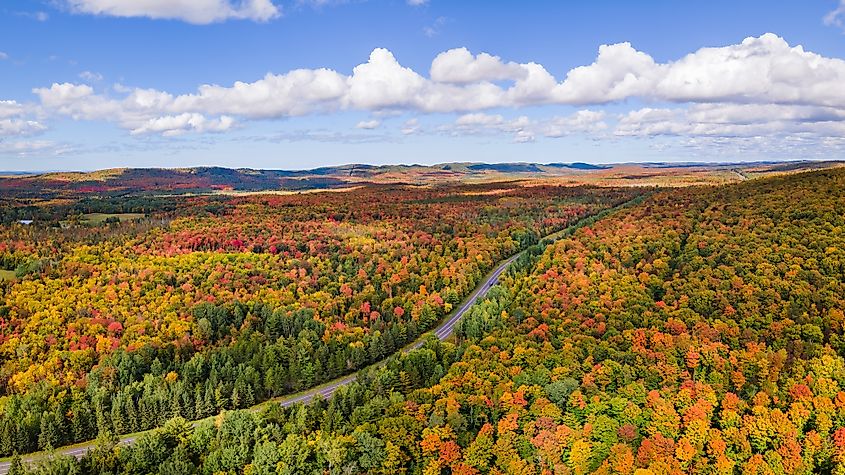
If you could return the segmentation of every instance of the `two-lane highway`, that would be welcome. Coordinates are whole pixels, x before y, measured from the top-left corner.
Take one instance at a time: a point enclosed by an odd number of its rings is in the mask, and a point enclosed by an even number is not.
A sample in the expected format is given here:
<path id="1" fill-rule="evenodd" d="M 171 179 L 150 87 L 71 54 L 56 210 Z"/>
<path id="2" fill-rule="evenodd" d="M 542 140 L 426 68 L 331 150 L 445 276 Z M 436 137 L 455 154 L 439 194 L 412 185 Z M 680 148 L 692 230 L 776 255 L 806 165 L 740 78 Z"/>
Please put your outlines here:
<path id="1" fill-rule="evenodd" d="M 473 292 L 467 297 L 459 308 L 453 312 L 432 332 L 426 333 L 401 351 L 406 352 L 422 347 L 430 334 L 434 334 L 439 340 L 444 341 L 452 335 L 457 324 L 463 316 L 475 303 L 478 299 L 484 297 L 491 288 L 495 285 L 502 274 L 519 254 L 517 254 L 500 263 Z M 357 372 L 309 390 L 282 398 L 278 403 L 285 407 L 298 403 L 304 403 L 318 396 L 325 399 L 329 398 L 338 388 L 347 385 L 356 380 Z M 388 359 L 386 358 L 375 364 L 382 364 Z"/>

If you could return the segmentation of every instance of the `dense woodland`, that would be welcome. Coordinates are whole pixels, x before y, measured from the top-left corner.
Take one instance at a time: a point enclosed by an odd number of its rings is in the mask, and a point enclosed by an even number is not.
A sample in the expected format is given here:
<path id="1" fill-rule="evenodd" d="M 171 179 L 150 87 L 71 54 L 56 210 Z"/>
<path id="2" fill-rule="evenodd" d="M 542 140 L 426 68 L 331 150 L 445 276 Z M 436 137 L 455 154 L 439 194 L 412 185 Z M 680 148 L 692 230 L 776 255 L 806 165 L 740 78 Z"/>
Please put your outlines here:
<path id="1" fill-rule="evenodd" d="M 463 321 L 456 344 L 430 342 L 424 349 L 391 358 L 387 365 L 365 371 L 356 383 L 340 391 L 331 401 L 285 409 L 272 404 L 263 412 L 230 411 L 195 428 L 176 418 L 130 447 L 114 448 L 114 440 L 102 435 L 94 452 L 79 461 L 62 457 L 34 473 L 207 474 L 333 473 L 520 474 L 567 473 L 844 473 L 845 467 L 845 343 L 842 338 L 845 300 L 845 172 L 825 171 L 715 188 L 692 188 L 662 192 L 581 229 L 547 247 L 535 245 Z"/>
<path id="2" fill-rule="evenodd" d="M 499 261 L 586 216 L 630 200 L 641 191 L 579 187 L 531 186 L 504 184 L 442 187 L 367 187 L 348 192 L 288 195 L 263 194 L 237 197 L 195 197 L 149 202 L 143 210 L 137 199 L 63 204 L 60 210 L 74 209 L 64 220 L 56 219 L 57 210 L 45 210 L 45 221 L 27 225 L 13 223 L 0 228 L 0 264 L 15 271 L 16 278 L 1 282 L 0 329 L 0 455 L 46 450 L 108 434 L 125 434 L 161 426 L 174 417 L 195 420 L 307 388 L 382 360 L 429 329 L 462 300 Z M 408 389 L 438 380 L 449 365 L 438 356 L 438 363 L 405 372 L 400 379 Z M 76 214 L 80 211 L 144 212 L 147 216 L 124 222 L 113 218 L 92 226 Z"/>

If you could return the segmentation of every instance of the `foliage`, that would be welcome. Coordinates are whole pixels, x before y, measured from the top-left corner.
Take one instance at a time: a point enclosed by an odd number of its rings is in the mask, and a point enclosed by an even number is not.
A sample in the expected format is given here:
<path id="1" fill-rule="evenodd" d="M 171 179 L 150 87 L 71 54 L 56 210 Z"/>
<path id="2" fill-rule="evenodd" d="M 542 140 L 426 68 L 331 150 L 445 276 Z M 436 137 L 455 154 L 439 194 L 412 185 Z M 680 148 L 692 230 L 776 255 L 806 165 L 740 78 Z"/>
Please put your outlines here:
<path id="1" fill-rule="evenodd" d="M 146 220 L 67 228 L 12 224 L 1 231 L 0 256 L 22 270 L 20 280 L 5 284 L 0 315 L 0 395 L 0 454 L 23 453 L 91 439 L 101 433 L 128 433 L 160 426 L 173 417 L 199 419 L 319 384 L 385 358 L 429 329 L 465 297 L 497 262 L 587 215 L 631 199 L 640 191 L 579 187 L 526 187 L 504 184 L 445 187 L 367 187 L 345 193 L 188 199 L 174 208 L 150 211 Z M 408 386 L 422 383 L 406 373 Z"/>
<path id="2" fill-rule="evenodd" d="M 845 469 L 845 363 L 842 333 L 845 286 L 845 171 L 826 171 L 714 188 L 697 188 L 664 192 L 579 230 L 521 261 L 460 326 L 458 346 L 434 344 L 375 368 L 328 402 L 285 409 L 273 405 L 261 414 L 238 412 L 225 415 L 218 423 L 187 431 L 185 443 L 167 446 L 163 430 L 155 433 L 148 442 L 117 450 L 116 473 L 144 473 L 152 467 L 134 468 L 128 460 L 190 460 L 186 473 L 361 473 L 611 473 L 644 475 L 654 473 L 843 473 Z"/>

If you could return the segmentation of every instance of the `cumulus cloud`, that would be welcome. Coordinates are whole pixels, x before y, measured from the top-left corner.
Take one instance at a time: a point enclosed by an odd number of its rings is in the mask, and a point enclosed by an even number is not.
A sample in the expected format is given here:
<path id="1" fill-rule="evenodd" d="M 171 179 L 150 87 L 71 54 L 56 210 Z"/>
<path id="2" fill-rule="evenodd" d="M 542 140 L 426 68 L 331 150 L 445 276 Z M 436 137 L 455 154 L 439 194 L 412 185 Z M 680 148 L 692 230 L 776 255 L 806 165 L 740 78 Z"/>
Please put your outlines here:
<path id="1" fill-rule="evenodd" d="M 845 110 L 824 107 L 744 104 L 699 104 L 684 108 L 644 108 L 629 112 L 621 116 L 614 132 L 617 136 L 646 136 L 719 137 L 726 138 L 770 136 L 777 135 L 797 135 L 818 137 L 841 136 L 845 133 Z"/>
<path id="2" fill-rule="evenodd" d="M 324 112 L 337 109 L 349 90 L 347 78 L 329 69 L 301 69 L 278 75 L 269 74 L 254 83 L 237 82 L 232 86 L 202 85 L 196 94 L 173 97 L 169 95 L 161 97 L 173 111 L 197 111 L 213 114 L 225 114 L 238 115 L 250 118 L 268 118 L 298 116 L 320 111 Z M 151 94 L 159 94 L 156 90 Z"/>
<path id="3" fill-rule="evenodd" d="M 159 133 L 165 136 L 174 136 L 183 134 L 190 131 L 197 132 L 223 132 L 228 130 L 234 125 L 234 121 L 231 117 L 223 116 L 217 119 L 209 119 L 202 115 L 197 113 L 185 113 L 175 116 L 167 116 L 150 119 L 140 126 L 131 131 L 131 135 L 138 135 L 150 133 Z"/>
<path id="4" fill-rule="evenodd" d="M 378 128 L 381 124 L 380 120 L 372 119 L 374 120 L 361 121 L 357 123 L 356 128 L 361 129 L 370 130 Z"/>
<path id="5" fill-rule="evenodd" d="M 22 114 L 24 111 L 24 107 L 16 101 L 12 100 L 0 100 L 0 119 L 14 116 Z"/>
<path id="6" fill-rule="evenodd" d="M 468 128 L 497 126 L 504 123 L 506 119 L 501 115 L 493 115 L 482 113 L 471 113 L 460 116 L 455 122 L 455 126 Z"/>
<path id="7" fill-rule="evenodd" d="M 46 130 L 45 126 L 36 121 L 17 119 L 0 119 L 0 136 L 17 136 L 34 134 Z"/>
<path id="8" fill-rule="evenodd" d="M 836 134 L 845 119 L 845 61 L 809 52 L 770 33 L 731 45 L 700 49 L 671 62 L 660 63 L 628 43 L 600 46 L 595 62 L 572 69 L 560 80 L 539 63 L 512 63 L 487 53 L 474 54 L 465 48 L 450 49 L 434 57 L 427 77 L 401 64 L 391 51 L 380 47 L 372 51 L 368 59 L 346 74 L 329 69 L 299 69 L 230 85 L 201 84 L 194 93 L 177 95 L 153 89 L 115 87 L 111 93 L 99 92 L 87 84 L 58 83 L 34 90 L 44 111 L 83 120 L 113 121 L 135 134 L 171 134 L 230 131 L 236 121 L 283 118 L 348 110 L 366 111 L 376 117 L 406 113 L 452 113 L 463 114 L 448 129 L 455 133 L 507 133 L 520 142 L 540 137 L 562 137 L 575 133 L 604 134 L 612 121 L 601 111 L 587 110 L 543 120 L 509 119 L 485 111 L 548 105 L 593 106 L 636 99 L 653 105 L 616 118 L 613 133 L 618 136 L 684 135 L 689 136 L 729 136 L 773 133 Z M 406 135 L 422 132 L 418 122 L 407 122 L 400 130 Z M 0 113 L 16 105 L 0 105 Z M 367 128 L 366 120 L 358 128 Z"/>
<path id="9" fill-rule="evenodd" d="M 24 116 L 32 115 L 28 107 L 13 100 L 0 100 L 0 137 L 20 136 L 36 134 L 46 130 L 46 126 L 39 122 Z"/>
<path id="10" fill-rule="evenodd" d="M 144 17 L 154 19 L 168 19 L 179 20 L 194 24 L 209 24 L 232 19 L 265 22 L 275 18 L 281 15 L 281 9 L 270 0 L 243 0 L 239 1 L 225 0 L 134 0 L 130 1 L 120 0 L 64 0 L 70 10 L 76 13 L 120 17 Z"/>
<path id="11" fill-rule="evenodd" d="M 466 48 L 455 48 L 437 55 L 431 64 L 430 76 L 433 81 L 451 83 L 468 83 L 484 81 L 509 80 L 518 80 L 528 75 L 522 66 L 513 62 L 505 63 L 497 56 L 493 56 L 487 53 L 481 53 L 475 56 Z"/>
<path id="12" fill-rule="evenodd" d="M 593 104 L 619 101 L 634 96 L 650 96 L 655 81 L 671 66 L 656 64 L 650 56 L 633 48 L 629 42 L 611 45 L 602 45 L 596 60 L 592 65 L 575 68 L 568 73 L 565 80 L 560 84 L 552 85 L 550 79 L 544 78 L 545 85 L 550 89 L 549 96 L 555 101 L 574 104 Z M 538 71 L 538 75 L 545 73 Z"/>
<path id="13" fill-rule="evenodd" d="M 79 120 L 105 120 L 116 121 L 133 135 L 159 133 L 165 136 L 173 136 L 188 132 L 221 132 L 231 129 L 235 122 L 233 118 L 225 115 L 214 118 L 209 118 L 202 114 L 195 112 L 176 113 L 175 98 L 170 94 L 148 89 L 134 89 L 122 100 L 113 99 L 95 93 L 91 86 L 63 83 L 53 85 L 49 88 L 40 88 L 34 89 L 44 107 Z"/>
<path id="14" fill-rule="evenodd" d="M 391 107 L 404 107 L 413 106 L 426 86 L 426 80 L 411 69 L 400 65 L 391 52 L 383 48 L 377 48 L 371 54 L 368 62 L 354 67 L 352 76 L 348 80 L 348 91 L 346 100 L 352 107 L 364 109 L 379 109 Z"/>
<path id="15" fill-rule="evenodd" d="M 703 48 L 666 67 L 664 73 L 656 84 L 656 94 L 658 98 L 678 102 L 724 102 L 794 104 L 836 106 L 845 107 L 845 88 L 841 87 L 845 80 L 845 61 L 826 57 L 806 51 L 800 46 L 791 47 L 784 39 L 772 34 L 766 34 L 760 37 L 746 38 L 741 44 L 718 48 Z"/>

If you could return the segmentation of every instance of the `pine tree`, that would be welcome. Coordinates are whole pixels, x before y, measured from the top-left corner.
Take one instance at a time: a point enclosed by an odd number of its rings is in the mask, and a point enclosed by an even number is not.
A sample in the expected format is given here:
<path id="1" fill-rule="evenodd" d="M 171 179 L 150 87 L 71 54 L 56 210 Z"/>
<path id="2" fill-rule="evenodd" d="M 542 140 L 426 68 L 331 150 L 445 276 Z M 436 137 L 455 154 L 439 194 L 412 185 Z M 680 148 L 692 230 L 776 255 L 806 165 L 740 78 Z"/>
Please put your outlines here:
<path id="1" fill-rule="evenodd" d="M 94 406 L 96 421 L 98 435 L 115 430 L 111 422 L 111 417 L 108 416 L 101 397 L 97 397 L 94 402 Z"/>
<path id="2" fill-rule="evenodd" d="M 40 430 L 38 438 L 38 446 L 40 450 L 50 451 L 60 445 L 60 437 L 54 419 L 53 414 L 45 411 L 42 415 L 40 423 Z"/>
<path id="3" fill-rule="evenodd" d="M 11 460 L 9 470 L 7 473 L 9 475 L 25 475 L 26 471 L 23 464 L 21 457 L 16 452 Z"/>
<path id="4" fill-rule="evenodd" d="M 92 438 L 91 421 L 90 412 L 79 399 L 75 399 L 71 408 L 72 417 L 70 423 L 70 435 L 73 442 L 83 441 Z"/>
<path id="5" fill-rule="evenodd" d="M 214 391 L 214 395 L 215 405 L 218 411 L 229 407 L 229 399 L 225 392 L 224 388 L 218 385 Z"/>
<path id="6" fill-rule="evenodd" d="M 0 428 L 0 456 L 7 456 L 13 453 L 14 438 L 13 429 L 14 427 L 12 423 L 4 419 Z"/>
<path id="7" fill-rule="evenodd" d="M 182 399 L 181 394 L 177 387 L 171 394 L 170 399 L 169 417 L 172 418 L 179 417 L 183 417 Z"/>
<path id="8" fill-rule="evenodd" d="M 244 400 L 244 407 L 250 407 L 255 404 L 255 400 L 254 391 L 251 385 L 246 384 L 243 396 Z"/>
<path id="9" fill-rule="evenodd" d="M 186 389 L 183 384 L 180 394 L 181 394 L 180 401 L 180 406 L 182 410 L 182 416 L 188 420 L 192 420 L 197 419 L 195 408 L 194 399 L 194 394 L 190 391 Z"/>
<path id="10" fill-rule="evenodd" d="M 35 429 L 33 420 L 29 419 L 20 422 L 14 432 L 15 441 L 14 445 L 17 450 L 22 453 L 27 453 L 33 451 L 33 442 Z"/>
<path id="11" fill-rule="evenodd" d="M 205 413 L 204 400 L 202 387 L 200 384 L 196 384 L 194 391 L 194 419 L 200 419 L 209 415 Z"/>
<path id="12" fill-rule="evenodd" d="M 215 409 L 215 395 L 211 385 L 210 384 L 206 386 L 203 398 L 202 399 L 202 410 L 199 416 L 202 417 L 206 417 L 212 415 L 216 412 Z"/>
<path id="13" fill-rule="evenodd" d="M 134 398 L 130 396 L 124 399 L 124 401 L 127 424 L 127 429 L 129 433 L 136 432 L 142 429 L 142 422 L 139 418 L 138 411 L 134 402 Z M 145 430 L 147 424 L 143 424 Z"/>
<path id="14" fill-rule="evenodd" d="M 231 404 L 233 409 L 237 409 L 241 407 L 241 392 L 239 386 L 240 386 L 241 380 L 238 380 L 235 384 L 234 388 L 231 395 Z"/>
<path id="15" fill-rule="evenodd" d="M 116 434 L 120 434 L 129 433 L 128 429 L 129 425 L 125 411 L 125 406 L 123 402 L 123 398 L 119 395 L 112 400 L 111 415 L 111 422 Z M 100 433 L 107 432 L 101 429 Z"/>

